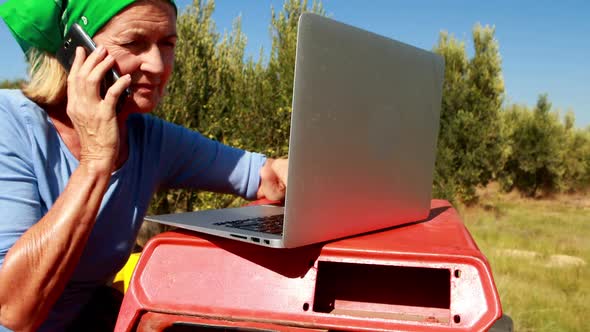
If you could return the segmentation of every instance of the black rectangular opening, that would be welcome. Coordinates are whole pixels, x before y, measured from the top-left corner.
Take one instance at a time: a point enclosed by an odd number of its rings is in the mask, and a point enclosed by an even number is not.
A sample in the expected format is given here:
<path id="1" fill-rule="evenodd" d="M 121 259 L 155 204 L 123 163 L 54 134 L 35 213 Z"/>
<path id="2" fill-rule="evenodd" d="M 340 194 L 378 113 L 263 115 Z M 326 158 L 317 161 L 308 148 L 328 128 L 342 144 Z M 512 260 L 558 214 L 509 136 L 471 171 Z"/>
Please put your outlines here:
<path id="1" fill-rule="evenodd" d="M 358 313 L 362 316 L 366 316 L 370 312 L 376 312 L 375 316 L 388 317 L 387 313 L 394 313 L 396 318 L 401 314 L 408 316 L 413 316 L 412 320 L 428 319 L 435 321 L 447 320 L 450 304 L 450 293 L 451 271 L 447 269 L 395 266 L 326 262 L 319 262 L 313 310 L 317 312 L 337 314 L 344 311 L 348 314 Z M 420 308 L 431 308 L 424 311 Z"/>

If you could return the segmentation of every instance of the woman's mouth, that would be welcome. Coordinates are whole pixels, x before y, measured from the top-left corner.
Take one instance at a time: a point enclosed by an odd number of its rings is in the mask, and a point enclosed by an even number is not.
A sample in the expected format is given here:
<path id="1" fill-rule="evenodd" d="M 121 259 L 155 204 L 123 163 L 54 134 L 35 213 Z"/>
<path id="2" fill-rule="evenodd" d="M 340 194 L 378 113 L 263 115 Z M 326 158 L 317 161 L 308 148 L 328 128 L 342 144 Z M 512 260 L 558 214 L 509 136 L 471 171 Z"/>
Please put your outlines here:
<path id="1" fill-rule="evenodd" d="M 134 92 L 141 93 L 150 93 L 154 92 L 157 88 L 157 85 L 152 84 L 138 83 L 139 84 L 134 84 L 131 86 L 131 90 Z"/>

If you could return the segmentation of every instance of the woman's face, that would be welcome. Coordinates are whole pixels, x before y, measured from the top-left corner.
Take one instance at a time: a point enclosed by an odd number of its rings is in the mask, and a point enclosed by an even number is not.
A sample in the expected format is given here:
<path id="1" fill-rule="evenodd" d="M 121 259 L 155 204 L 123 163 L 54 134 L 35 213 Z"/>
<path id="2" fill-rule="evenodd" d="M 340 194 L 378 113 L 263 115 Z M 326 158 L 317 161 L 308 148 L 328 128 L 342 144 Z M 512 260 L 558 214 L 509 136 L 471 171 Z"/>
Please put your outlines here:
<path id="1" fill-rule="evenodd" d="M 157 106 L 163 95 L 166 84 L 173 70 L 174 56 L 174 50 L 177 38 L 176 29 L 176 14 L 172 5 L 166 1 L 154 0 L 137 1 L 122 11 L 108 22 L 93 38 L 96 44 L 104 46 L 115 59 L 117 69 L 121 75 L 131 74 L 132 82 L 130 87 L 131 95 L 122 110 L 126 113 L 145 113 L 150 112 Z"/>

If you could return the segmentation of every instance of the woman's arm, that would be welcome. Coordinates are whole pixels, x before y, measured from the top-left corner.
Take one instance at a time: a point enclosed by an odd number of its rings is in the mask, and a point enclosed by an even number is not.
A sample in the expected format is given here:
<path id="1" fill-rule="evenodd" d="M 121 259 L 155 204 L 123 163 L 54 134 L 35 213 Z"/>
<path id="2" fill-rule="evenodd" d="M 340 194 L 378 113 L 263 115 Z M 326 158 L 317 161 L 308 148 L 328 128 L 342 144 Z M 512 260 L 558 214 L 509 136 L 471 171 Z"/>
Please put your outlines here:
<path id="1" fill-rule="evenodd" d="M 113 66 L 115 60 L 106 57 L 106 51 L 100 50 L 94 52 L 86 58 L 83 49 L 79 48 L 68 78 L 68 97 L 67 114 L 73 123 L 80 150 L 75 154 L 80 162 L 78 167 L 72 174 L 65 189 L 60 195 L 46 215 L 26 231 L 9 250 L 0 271 L 0 324 L 15 330 L 31 331 L 37 329 L 46 318 L 51 308 L 63 291 L 78 263 L 94 224 L 102 199 L 119 156 L 119 129 L 115 112 L 115 105 L 123 90 L 129 86 L 130 80 L 128 74 L 117 81 L 108 91 L 103 101 L 99 94 L 99 85 L 107 70 Z M 8 156 L 14 157 L 10 152 Z"/>
<path id="2" fill-rule="evenodd" d="M 21 236 L 7 254 L 0 272 L 0 324 L 16 331 L 33 331 L 45 320 L 50 309 L 63 291 L 75 268 L 94 224 L 99 207 L 110 178 L 110 172 L 96 167 L 91 163 L 82 163 L 73 173 L 65 189 L 53 206 L 43 218 Z"/>

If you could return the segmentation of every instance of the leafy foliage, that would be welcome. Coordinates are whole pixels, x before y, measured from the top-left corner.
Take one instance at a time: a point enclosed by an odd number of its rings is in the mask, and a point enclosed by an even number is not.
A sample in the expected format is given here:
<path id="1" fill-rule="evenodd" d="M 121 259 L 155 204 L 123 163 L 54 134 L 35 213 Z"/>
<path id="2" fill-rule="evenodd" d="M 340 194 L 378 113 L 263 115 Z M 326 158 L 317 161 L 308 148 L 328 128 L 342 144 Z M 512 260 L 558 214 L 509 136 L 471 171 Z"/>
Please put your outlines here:
<path id="1" fill-rule="evenodd" d="M 13 80 L 15 81 L 7 80 L 0 81 L 0 89 L 17 89 L 21 88 L 25 81 L 21 79 L 17 80 Z"/>
<path id="2" fill-rule="evenodd" d="M 477 185 L 486 185 L 502 167 L 505 153 L 501 133 L 500 114 L 504 91 L 498 42 L 494 39 L 494 27 L 476 25 L 473 30 L 473 41 L 476 55 L 471 59 L 467 59 L 464 43 L 444 32 L 440 34 L 439 42 L 434 51 L 444 57 L 446 62 L 441 119 L 441 127 L 438 144 L 438 151 L 435 174 L 434 189 L 435 196 L 452 200 L 456 197 L 468 202 L 476 200 L 475 189 Z"/>
<path id="3" fill-rule="evenodd" d="M 590 184 L 590 137 L 587 132 L 574 129 L 574 119 L 573 114 L 566 115 L 563 125 L 559 119 L 559 113 L 551 111 L 551 105 L 546 94 L 539 96 L 536 107 L 531 111 L 525 106 L 513 105 L 509 107 L 503 115 L 505 125 L 508 129 L 507 138 L 511 149 L 500 179 L 505 190 L 517 189 L 531 197 L 565 191 L 582 190 Z"/>
<path id="4" fill-rule="evenodd" d="M 569 192 L 580 191 L 584 190 L 590 187 L 590 130 L 576 130 L 571 127 L 568 127 L 566 117 L 566 140 L 565 142 L 566 148 L 564 156 L 564 160 L 565 170 L 563 176 L 564 189 Z"/>

